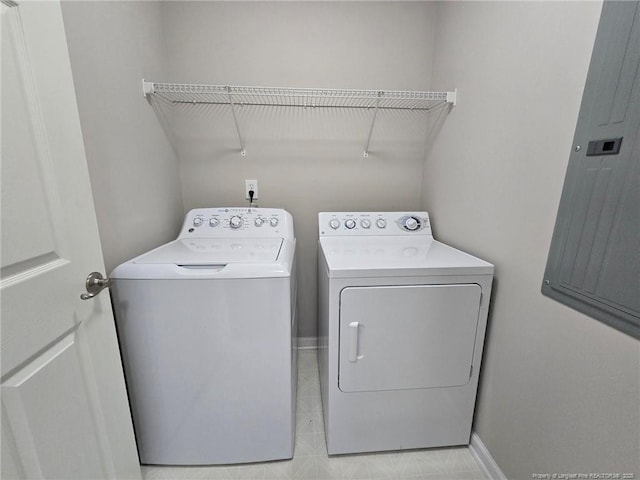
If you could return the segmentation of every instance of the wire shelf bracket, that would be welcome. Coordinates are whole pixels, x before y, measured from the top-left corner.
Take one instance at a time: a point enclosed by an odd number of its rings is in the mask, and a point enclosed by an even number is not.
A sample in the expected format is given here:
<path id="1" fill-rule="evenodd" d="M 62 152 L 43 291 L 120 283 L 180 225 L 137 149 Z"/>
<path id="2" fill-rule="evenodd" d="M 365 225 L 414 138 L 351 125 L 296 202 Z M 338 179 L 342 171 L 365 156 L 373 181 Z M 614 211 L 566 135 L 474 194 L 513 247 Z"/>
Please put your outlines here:
<path id="1" fill-rule="evenodd" d="M 227 91 L 228 91 L 229 103 L 230 104 L 233 117 L 235 124 L 237 134 L 241 149 L 240 152 L 242 156 L 246 156 L 246 152 L 245 145 L 243 138 L 241 134 L 237 118 L 235 105 L 232 96 L 231 87 L 226 87 Z"/>
<path id="2" fill-rule="evenodd" d="M 370 128 L 364 150 L 364 157 L 369 157 L 369 148 L 379 110 L 408 110 L 429 111 L 437 107 L 448 104 L 452 107 L 457 104 L 457 90 L 445 92 L 360 90 L 337 89 L 297 88 L 186 84 L 155 83 L 142 79 L 143 96 L 148 99 L 156 95 L 173 104 L 220 104 L 229 105 L 235 125 L 240 147 L 240 154 L 246 156 L 245 142 L 241 132 L 236 110 L 236 105 L 263 106 L 338 108 L 355 108 L 373 110 Z"/>
<path id="3" fill-rule="evenodd" d="M 371 139 L 377 116 L 381 98 L 383 94 L 382 91 L 378 93 L 378 98 L 376 102 L 375 109 L 373 115 L 370 129 L 363 155 L 364 158 L 368 158 L 369 154 L 369 148 Z"/>

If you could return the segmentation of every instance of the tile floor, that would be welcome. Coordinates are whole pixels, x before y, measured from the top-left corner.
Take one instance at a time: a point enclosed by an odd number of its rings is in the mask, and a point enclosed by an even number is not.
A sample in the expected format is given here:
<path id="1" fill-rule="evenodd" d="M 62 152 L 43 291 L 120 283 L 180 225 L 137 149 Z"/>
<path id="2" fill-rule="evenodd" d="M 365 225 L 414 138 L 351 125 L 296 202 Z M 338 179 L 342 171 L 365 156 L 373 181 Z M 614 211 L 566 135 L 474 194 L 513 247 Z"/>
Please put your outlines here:
<path id="1" fill-rule="evenodd" d="M 232 466 L 198 467 L 170 467 L 146 466 L 142 468 L 144 480 L 176 479 L 185 480 L 223 479 L 227 480 L 287 480 L 327 480 L 331 479 L 368 480 L 432 479 L 455 480 L 481 480 L 486 478 L 466 447 L 338 456 L 329 457 L 326 452 L 316 354 L 316 350 L 300 350 L 298 357 L 298 395 L 295 454 L 292 460 Z"/>

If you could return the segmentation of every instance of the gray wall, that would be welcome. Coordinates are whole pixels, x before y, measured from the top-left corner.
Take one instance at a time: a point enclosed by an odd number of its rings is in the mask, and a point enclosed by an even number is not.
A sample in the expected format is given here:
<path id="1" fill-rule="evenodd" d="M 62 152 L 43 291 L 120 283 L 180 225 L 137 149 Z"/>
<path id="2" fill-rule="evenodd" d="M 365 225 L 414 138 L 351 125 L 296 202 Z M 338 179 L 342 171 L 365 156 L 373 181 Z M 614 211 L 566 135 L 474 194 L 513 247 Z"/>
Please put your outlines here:
<path id="1" fill-rule="evenodd" d="M 175 143 L 179 156 L 185 208 L 244 205 L 244 179 L 258 179 L 261 207 L 283 207 L 293 214 L 298 245 L 300 336 L 316 336 L 316 272 L 317 212 L 325 210 L 373 210 L 414 209 L 419 206 L 427 119 L 415 114 L 381 114 L 373 135 L 370 158 L 362 158 L 373 112 L 275 108 L 240 108 L 239 121 L 246 141 L 247 157 L 241 157 L 232 118 L 229 109 L 185 106 L 174 113 Z M 374 89 L 428 89 L 432 63 L 435 4 L 420 2 L 169 2 L 164 8 L 170 77 L 150 80 L 240 85 Z"/>
<path id="2" fill-rule="evenodd" d="M 141 78 L 148 76 L 163 77 L 167 75 L 166 52 L 160 2 L 63 2 L 62 7 L 77 99 L 107 273 L 121 262 L 175 237 L 182 221 L 183 210 L 177 158 L 152 109 L 141 94 Z"/>
<path id="3" fill-rule="evenodd" d="M 601 6 L 599 2 L 579 3 L 566 2 L 534 3 L 444 2 L 439 7 L 432 88 L 459 87 L 459 103 L 446 120 L 425 165 L 422 206 L 431 212 L 436 237 L 496 263 L 496 278 L 474 429 L 510 479 L 530 479 L 534 473 L 638 473 L 640 380 L 639 342 L 541 295 L 540 288 Z"/>

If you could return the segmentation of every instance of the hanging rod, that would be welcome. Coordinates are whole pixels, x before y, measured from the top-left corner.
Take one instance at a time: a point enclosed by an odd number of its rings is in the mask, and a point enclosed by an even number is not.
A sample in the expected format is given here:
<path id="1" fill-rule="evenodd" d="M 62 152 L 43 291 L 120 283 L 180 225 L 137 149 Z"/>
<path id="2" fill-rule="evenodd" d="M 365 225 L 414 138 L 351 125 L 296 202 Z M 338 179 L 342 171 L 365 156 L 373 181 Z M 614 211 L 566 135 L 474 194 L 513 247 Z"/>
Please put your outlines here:
<path id="1" fill-rule="evenodd" d="M 366 90 L 270 87 L 186 84 L 161 83 L 149 82 L 142 79 L 144 97 L 156 95 L 172 103 L 184 104 L 222 104 L 231 106 L 242 154 L 246 154 L 235 110 L 235 106 L 279 106 L 313 108 L 352 108 L 373 109 L 374 113 L 365 149 L 364 156 L 368 157 L 368 149 L 373 131 L 378 110 L 407 110 L 428 111 L 444 104 L 456 105 L 457 90 L 445 92 L 384 90 Z"/>

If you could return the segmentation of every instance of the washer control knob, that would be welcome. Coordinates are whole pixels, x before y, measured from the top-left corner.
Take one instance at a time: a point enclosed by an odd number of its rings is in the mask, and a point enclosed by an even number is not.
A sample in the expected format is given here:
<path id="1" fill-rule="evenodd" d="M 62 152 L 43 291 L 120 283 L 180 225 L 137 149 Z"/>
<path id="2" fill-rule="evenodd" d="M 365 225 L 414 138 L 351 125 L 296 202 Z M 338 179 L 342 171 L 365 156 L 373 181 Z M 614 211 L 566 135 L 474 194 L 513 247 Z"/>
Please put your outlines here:
<path id="1" fill-rule="evenodd" d="M 351 229 L 355 228 L 356 224 L 356 221 L 353 219 L 347 219 L 345 222 L 345 226 L 347 229 Z"/>
<path id="2" fill-rule="evenodd" d="M 219 225 L 219 219 L 214 217 L 213 217 L 209 219 L 209 223 L 210 227 L 215 227 Z"/>
<path id="3" fill-rule="evenodd" d="M 414 217 L 409 217 L 404 220 L 404 227 L 406 230 L 413 231 L 418 230 L 420 226 L 420 222 Z"/>
<path id="4" fill-rule="evenodd" d="M 361 227 L 365 229 L 369 229 L 371 226 L 371 221 L 368 219 L 362 219 L 360 223 Z"/>
<path id="5" fill-rule="evenodd" d="M 243 223 L 243 221 L 241 217 L 237 215 L 235 215 L 230 218 L 229 224 L 232 229 L 237 229 L 241 227 Z"/>
<path id="6" fill-rule="evenodd" d="M 340 224 L 340 222 L 336 219 L 331 219 L 329 223 L 329 226 L 334 230 L 339 228 Z"/>
<path id="7" fill-rule="evenodd" d="M 382 229 L 386 228 L 387 223 L 385 219 L 381 218 L 378 218 L 376 222 L 377 227 Z"/>
<path id="8" fill-rule="evenodd" d="M 203 219 L 199 217 L 195 217 L 193 220 L 193 225 L 197 227 L 203 224 Z"/>
<path id="9" fill-rule="evenodd" d="M 276 217 L 272 217 L 269 222 L 272 228 L 278 226 L 279 222 L 279 219 Z"/>
<path id="10" fill-rule="evenodd" d="M 254 222 L 255 226 L 258 227 L 262 226 L 262 225 L 264 222 L 263 218 L 257 217 Z"/>

